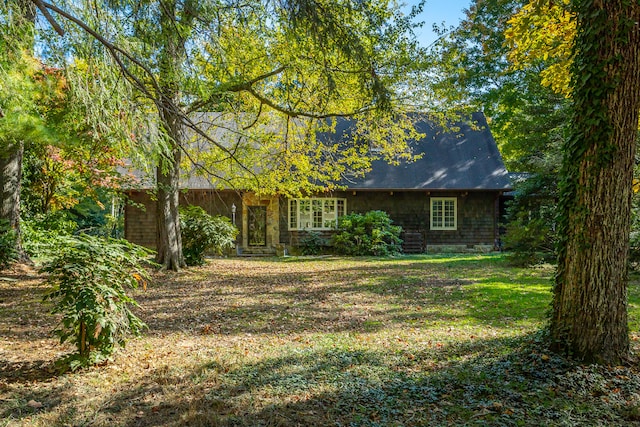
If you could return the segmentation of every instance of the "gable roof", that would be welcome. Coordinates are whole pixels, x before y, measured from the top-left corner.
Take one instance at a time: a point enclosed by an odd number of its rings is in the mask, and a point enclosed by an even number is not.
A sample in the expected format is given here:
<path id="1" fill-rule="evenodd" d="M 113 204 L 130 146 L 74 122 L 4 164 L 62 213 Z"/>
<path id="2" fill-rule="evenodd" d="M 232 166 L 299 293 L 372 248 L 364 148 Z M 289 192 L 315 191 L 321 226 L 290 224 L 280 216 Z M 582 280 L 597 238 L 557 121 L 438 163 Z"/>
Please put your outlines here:
<path id="1" fill-rule="evenodd" d="M 416 131 L 425 135 L 422 139 L 409 143 L 415 155 L 422 154 L 422 157 L 411 162 L 404 161 L 396 166 L 379 159 L 372 163 L 372 170 L 363 177 L 346 180 L 340 183 L 351 190 L 496 190 L 500 191 L 512 189 L 509 176 L 483 113 L 473 113 L 471 123 L 460 122 L 451 127 L 460 128 L 457 132 L 446 132 L 425 117 L 416 119 Z M 336 124 L 336 131 L 332 138 L 348 138 L 354 125 L 354 121 L 342 120 Z"/>
<path id="2" fill-rule="evenodd" d="M 402 161 L 398 164 L 394 165 L 382 160 L 373 161 L 371 171 L 367 172 L 364 177 L 344 179 L 337 184 L 349 190 L 383 190 L 387 191 L 416 190 L 477 190 L 510 191 L 512 187 L 509 176 L 483 113 L 473 113 L 470 121 L 462 121 L 449 126 L 457 130 L 445 132 L 425 115 L 417 115 L 414 126 L 418 132 L 425 135 L 421 140 L 408 142 L 414 154 L 423 156 L 413 161 Z M 325 132 L 318 134 L 318 139 L 334 142 L 341 141 L 349 141 L 355 125 L 355 120 L 341 119 L 336 122 L 335 132 L 331 133 Z M 192 170 L 182 170 L 180 188 L 185 189 L 216 189 L 208 179 L 197 174 Z M 155 187 L 155 175 L 147 176 L 140 170 L 128 168 L 122 171 L 131 172 L 139 179 L 138 189 Z"/>

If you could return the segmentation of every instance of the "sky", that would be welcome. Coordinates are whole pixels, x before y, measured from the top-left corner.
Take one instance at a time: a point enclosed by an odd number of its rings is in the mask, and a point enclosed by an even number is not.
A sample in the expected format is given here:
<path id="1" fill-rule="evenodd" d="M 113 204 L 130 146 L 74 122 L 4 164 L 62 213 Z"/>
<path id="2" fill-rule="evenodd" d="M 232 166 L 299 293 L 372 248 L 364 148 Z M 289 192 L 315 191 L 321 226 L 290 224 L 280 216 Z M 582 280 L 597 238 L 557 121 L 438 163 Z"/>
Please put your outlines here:
<path id="1" fill-rule="evenodd" d="M 424 21 L 423 27 L 416 30 L 416 35 L 422 46 L 425 47 L 429 46 L 437 37 L 432 30 L 432 25 L 435 23 L 440 24 L 444 21 L 447 26 L 456 26 L 464 17 L 464 10 L 471 6 L 472 0 L 426 0 L 423 12 L 418 16 L 418 21 Z M 418 0 L 405 0 L 407 5 L 412 5 L 418 3 Z"/>

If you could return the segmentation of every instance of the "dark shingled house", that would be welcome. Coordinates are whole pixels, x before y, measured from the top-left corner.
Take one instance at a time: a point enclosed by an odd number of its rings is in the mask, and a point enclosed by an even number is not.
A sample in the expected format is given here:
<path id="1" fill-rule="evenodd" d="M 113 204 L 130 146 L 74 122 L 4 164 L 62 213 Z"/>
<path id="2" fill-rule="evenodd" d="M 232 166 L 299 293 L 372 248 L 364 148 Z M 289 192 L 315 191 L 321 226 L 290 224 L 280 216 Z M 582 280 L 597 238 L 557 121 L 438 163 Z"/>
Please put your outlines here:
<path id="1" fill-rule="evenodd" d="M 415 154 L 423 153 L 423 157 L 415 161 L 391 165 L 383 161 L 375 161 L 370 172 L 362 178 L 343 182 L 344 190 L 318 194 L 313 197 L 294 199 L 279 197 L 256 197 L 253 193 L 213 189 L 201 180 L 188 179 L 180 202 L 203 206 L 210 213 L 233 217 L 240 231 L 239 248 L 246 253 L 275 253 L 277 248 L 295 247 L 306 232 L 311 230 L 330 235 L 338 217 L 349 213 L 379 210 L 387 212 L 396 225 L 402 226 L 405 252 L 415 253 L 437 251 L 488 251 L 494 248 L 499 237 L 498 224 L 501 208 L 501 195 L 511 189 L 508 174 L 483 114 L 475 113 L 471 124 L 460 123 L 456 132 L 444 132 L 436 125 L 425 120 L 416 122 L 416 129 L 426 137 L 411 144 Z M 130 198 L 146 210 L 130 204 L 125 211 L 125 235 L 128 240 L 151 247 L 155 247 L 155 206 L 145 190 L 130 191 Z M 351 121 L 339 121 L 335 134 L 323 136 L 329 138 L 348 138 Z"/>

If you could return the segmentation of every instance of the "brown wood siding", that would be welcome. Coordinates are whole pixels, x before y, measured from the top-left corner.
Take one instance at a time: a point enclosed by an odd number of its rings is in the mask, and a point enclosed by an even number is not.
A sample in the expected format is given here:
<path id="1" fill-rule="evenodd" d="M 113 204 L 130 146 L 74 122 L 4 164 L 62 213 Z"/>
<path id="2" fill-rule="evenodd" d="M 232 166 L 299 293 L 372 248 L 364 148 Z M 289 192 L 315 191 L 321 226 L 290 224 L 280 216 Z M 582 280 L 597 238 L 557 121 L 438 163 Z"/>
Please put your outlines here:
<path id="1" fill-rule="evenodd" d="M 410 191 L 392 192 L 359 191 L 355 193 L 350 191 L 327 193 L 326 197 L 346 198 L 347 202 L 347 213 L 364 213 L 371 210 L 382 210 L 388 213 L 395 223 L 400 226 L 415 239 L 415 233 L 420 233 L 423 237 L 423 245 L 493 245 L 496 231 L 496 192 L 434 192 Z M 133 191 L 128 194 L 133 203 L 125 207 L 125 236 L 127 240 L 151 248 L 155 248 L 156 231 L 155 216 L 156 205 L 147 191 Z M 222 215 L 231 218 L 231 205 L 236 204 L 236 225 L 241 229 L 242 198 L 240 193 L 231 191 L 192 190 L 180 193 L 180 205 L 192 204 L 203 207 L 210 215 Z M 430 230 L 430 197 L 457 197 L 457 230 L 451 231 Z M 288 230 L 288 206 L 287 199 L 281 198 L 279 206 L 279 224 L 280 242 L 289 246 L 297 245 L 302 233 Z M 322 237 L 330 238 L 331 232 L 322 231 Z M 237 240 L 242 242 L 242 235 Z"/>
<path id="2" fill-rule="evenodd" d="M 423 237 L 423 245 L 493 245 L 496 231 L 496 199 L 499 193 L 486 191 L 460 192 L 451 192 L 395 191 L 355 191 L 328 193 L 322 196 L 342 198 L 347 199 L 347 213 L 365 213 L 371 210 L 381 210 L 387 212 L 396 225 L 400 225 L 406 233 L 420 233 Z M 457 197 L 457 229 L 452 231 L 430 230 L 430 201 L 431 197 Z M 297 245 L 301 232 L 288 231 L 288 205 L 287 200 L 283 198 L 280 204 L 280 242 L 289 245 Z M 329 237 L 331 232 L 322 232 L 323 237 Z"/>
<path id="3" fill-rule="evenodd" d="M 128 193 L 129 201 L 125 207 L 125 238 L 130 242 L 150 248 L 155 250 L 156 244 L 156 203 L 148 192 L 144 191 L 132 191 Z"/>
<path id="4" fill-rule="evenodd" d="M 125 238 L 129 241 L 152 249 L 156 247 L 156 203 L 152 198 L 149 191 L 130 191 L 128 195 L 131 202 L 125 208 Z M 241 230 L 242 201 L 241 194 L 233 191 L 191 190 L 180 192 L 180 206 L 191 205 L 201 206 L 208 214 L 225 216 L 232 219 L 231 205 L 235 204 L 237 208 L 236 215 L 236 226 Z M 239 242 L 243 236 L 238 236 Z"/>

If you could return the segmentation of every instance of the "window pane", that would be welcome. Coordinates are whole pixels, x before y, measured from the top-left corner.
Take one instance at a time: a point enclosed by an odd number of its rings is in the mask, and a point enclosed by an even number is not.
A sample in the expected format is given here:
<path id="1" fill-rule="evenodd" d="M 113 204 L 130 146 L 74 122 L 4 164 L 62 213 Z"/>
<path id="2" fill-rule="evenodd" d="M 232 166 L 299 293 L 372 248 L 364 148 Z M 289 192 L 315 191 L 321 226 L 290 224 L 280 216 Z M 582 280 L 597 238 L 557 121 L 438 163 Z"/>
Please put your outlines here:
<path id="1" fill-rule="evenodd" d="M 337 219 L 346 214 L 346 200 L 333 198 L 312 198 L 308 199 L 289 199 L 289 228 L 293 230 L 316 229 L 335 229 L 337 225 Z"/>
<path id="2" fill-rule="evenodd" d="M 311 201 L 308 199 L 304 200 L 299 200 L 299 224 L 298 229 L 306 229 L 311 227 Z"/>
<path id="3" fill-rule="evenodd" d="M 453 200 L 444 201 L 445 206 L 444 215 L 444 226 L 447 228 L 455 228 L 455 204 Z"/>
<path id="4" fill-rule="evenodd" d="M 318 199 L 313 199 L 312 201 L 313 219 L 313 223 L 312 227 L 315 228 L 322 228 L 323 224 L 323 221 L 322 200 Z"/>
<path id="5" fill-rule="evenodd" d="M 327 214 L 334 214 L 335 212 L 335 200 L 333 199 L 328 199 L 324 201 L 324 213 Z"/>
<path id="6" fill-rule="evenodd" d="M 432 226 L 435 228 L 439 228 L 443 226 L 442 219 L 442 208 L 443 204 L 441 200 L 435 200 L 432 204 Z"/>
<path id="7" fill-rule="evenodd" d="M 297 229 L 298 223 L 297 219 L 298 217 L 298 201 L 295 199 L 291 199 L 293 200 L 289 200 L 289 228 L 292 229 Z"/>
<path id="8" fill-rule="evenodd" d="M 335 199 L 324 199 L 323 223 L 323 228 L 334 228 L 336 223 L 336 203 Z"/>
<path id="9" fill-rule="evenodd" d="M 455 230 L 457 227 L 457 213 L 456 198 L 435 198 L 431 200 L 431 228 L 443 230 Z"/>
<path id="10" fill-rule="evenodd" d="M 338 199 L 337 202 L 337 217 L 340 217 L 345 215 L 345 200 L 343 199 Z"/>

